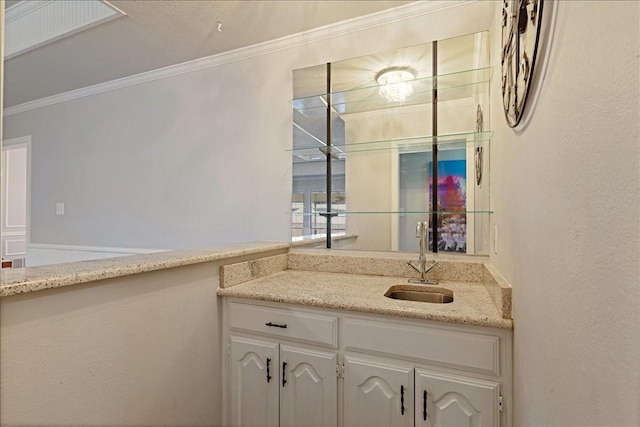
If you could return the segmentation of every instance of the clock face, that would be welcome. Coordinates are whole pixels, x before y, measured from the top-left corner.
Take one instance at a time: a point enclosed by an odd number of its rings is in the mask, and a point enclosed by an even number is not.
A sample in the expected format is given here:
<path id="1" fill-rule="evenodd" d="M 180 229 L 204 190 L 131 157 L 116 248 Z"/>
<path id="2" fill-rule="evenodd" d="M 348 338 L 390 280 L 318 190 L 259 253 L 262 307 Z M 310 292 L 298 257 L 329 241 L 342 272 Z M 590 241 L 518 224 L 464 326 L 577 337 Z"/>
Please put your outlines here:
<path id="1" fill-rule="evenodd" d="M 510 127 L 516 127 L 521 120 L 533 78 L 533 74 L 540 34 L 543 0 L 503 0 L 502 17 L 502 79 L 501 83 L 505 116 Z"/>

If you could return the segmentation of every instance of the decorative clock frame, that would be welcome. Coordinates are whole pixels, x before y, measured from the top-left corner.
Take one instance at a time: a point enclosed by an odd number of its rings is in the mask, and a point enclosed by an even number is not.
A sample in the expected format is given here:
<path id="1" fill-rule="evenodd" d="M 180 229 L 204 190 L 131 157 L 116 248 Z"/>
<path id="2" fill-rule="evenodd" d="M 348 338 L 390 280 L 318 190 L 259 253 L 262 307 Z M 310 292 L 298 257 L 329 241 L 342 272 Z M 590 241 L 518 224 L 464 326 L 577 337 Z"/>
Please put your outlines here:
<path id="1" fill-rule="evenodd" d="M 502 88 L 503 104 L 506 121 L 510 127 L 515 128 L 520 122 L 523 116 L 534 77 L 534 70 L 538 53 L 543 16 L 542 12 L 544 0 L 503 0 L 502 17 Z"/>

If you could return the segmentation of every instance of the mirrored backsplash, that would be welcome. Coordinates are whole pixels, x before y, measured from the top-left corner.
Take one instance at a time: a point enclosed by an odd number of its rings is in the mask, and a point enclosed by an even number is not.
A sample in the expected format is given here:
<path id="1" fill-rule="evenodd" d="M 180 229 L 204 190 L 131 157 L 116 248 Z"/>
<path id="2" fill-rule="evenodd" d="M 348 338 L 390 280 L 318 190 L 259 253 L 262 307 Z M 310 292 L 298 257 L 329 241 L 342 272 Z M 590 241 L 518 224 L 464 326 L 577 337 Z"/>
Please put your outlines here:
<path id="1" fill-rule="evenodd" d="M 327 247 L 374 251 L 417 251 L 416 223 L 428 223 L 429 252 L 487 255 L 489 251 L 489 216 L 491 212 L 489 185 L 489 151 L 492 134 L 489 124 L 489 83 L 493 70 L 489 66 L 488 33 L 483 32 L 293 71 L 293 146 L 292 237 L 294 241 L 332 233 Z"/>

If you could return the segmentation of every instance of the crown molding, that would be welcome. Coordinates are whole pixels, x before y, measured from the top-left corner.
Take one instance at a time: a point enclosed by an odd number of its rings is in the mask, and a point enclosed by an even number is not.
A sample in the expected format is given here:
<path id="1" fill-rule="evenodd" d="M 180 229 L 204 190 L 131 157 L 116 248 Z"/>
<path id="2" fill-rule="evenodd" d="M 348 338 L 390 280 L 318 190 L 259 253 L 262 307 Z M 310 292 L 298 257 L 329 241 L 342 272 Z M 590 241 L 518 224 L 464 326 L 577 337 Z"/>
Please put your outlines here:
<path id="1" fill-rule="evenodd" d="M 5 117 L 56 104 L 132 86 L 234 62 L 291 48 L 376 27 L 425 15 L 433 14 L 448 9 L 465 6 L 481 0 L 450 0 L 442 1 L 429 0 L 416 2 L 352 19 L 253 45 L 190 61 L 153 70 L 95 85 L 54 95 L 3 109 L 3 117 Z"/>

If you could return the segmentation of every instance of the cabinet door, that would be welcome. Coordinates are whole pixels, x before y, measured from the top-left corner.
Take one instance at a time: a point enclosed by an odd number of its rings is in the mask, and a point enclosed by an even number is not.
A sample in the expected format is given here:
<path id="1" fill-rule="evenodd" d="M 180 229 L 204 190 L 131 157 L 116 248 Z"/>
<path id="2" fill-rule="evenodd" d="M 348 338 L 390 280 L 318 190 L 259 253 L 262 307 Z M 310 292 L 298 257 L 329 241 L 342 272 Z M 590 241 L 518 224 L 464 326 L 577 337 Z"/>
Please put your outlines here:
<path id="1" fill-rule="evenodd" d="M 337 358 L 336 354 L 301 348 L 281 345 L 280 352 L 281 373 L 280 406 L 280 425 L 290 427 L 333 427 L 337 425 L 337 387 L 336 366 Z"/>
<path id="2" fill-rule="evenodd" d="M 345 356 L 344 411 L 345 426 L 354 427 L 390 427 L 413 426 L 414 418 L 414 387 L 414 374 L 413 367 L 393 361 Z"/>
<path id="3" fill-rule="evenodd" d="M 279 364 L 277 343 L 256 340 L 232 336 L 230 354 L 230 421 L 232 426 L 277 427 L 279 422 L 279 377 L 278 368 Z"/>
<path id="4" fill-rule="evenodd" d="M 416 368 L 416 427 L 431 427 L 440 426 L 457 427 L 500 426 L 499 403 L 499 383 L 446 374 L 432 372 Z"/>

